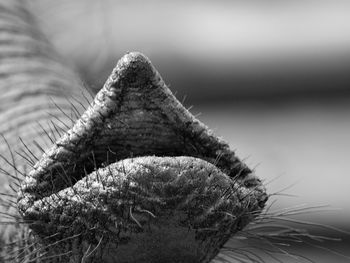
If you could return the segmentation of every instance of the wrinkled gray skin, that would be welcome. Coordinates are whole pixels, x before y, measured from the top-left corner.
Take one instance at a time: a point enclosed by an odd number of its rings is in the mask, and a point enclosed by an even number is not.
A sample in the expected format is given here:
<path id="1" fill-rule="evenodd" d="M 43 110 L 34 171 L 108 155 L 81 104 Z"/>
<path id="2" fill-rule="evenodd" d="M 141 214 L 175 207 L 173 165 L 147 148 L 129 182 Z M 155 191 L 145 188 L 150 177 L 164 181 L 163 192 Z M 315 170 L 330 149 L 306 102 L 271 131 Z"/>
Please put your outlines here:
<path id="1" fill-rule="evenodd" d="M 56 116 L 69 125 L 71 121 L 53 104 L 55 103 L 64 111 L 70 112 L 71 106 L 67 98 L 74 97 L 82 103 L 87 104 L 82 95 L 82 83 L 75 73 L 61 61 L 60 57 L 41 33 L 37 29 L 36 22 L 25 6 L 25 1 L 1 0 L 0 5 L 0 72 L 1 76 L 0 87 L 0 132 L 6 139 L 14 152 L 24 147 L 17 142 L 20 136 L 25 143 L 36 140 L 39 144 L 45 146 L 43 131 L 34 128 L 40 123 L 45 129 L 49 130 L 48 123 Z M 6 158 L 10 157 L 6 144 L 1 142 L 1 152 Z M 1 167 L 4 167 L 5 163 L 1 163 Z"/>
<path id="2" fill-rule="evenodd" d="M 72 110 L 71 101 L 81 113 L 85 105 L 89 103 L 86 97 L 88 93 L 75 73 L 68 68 L 61 60 L 59 56 L 37 28 L 35 20 L 27 10 L 24 1 L 4 0 L 0 2 L 0 106 L 0 131 L 3 140 L 0 144 L 1 161 L 0 166 L 5 175 L 0 179 L 3 186 L 2 192 L 14 193 L 10 186 L 12 182 L 13 189 L 18 189 L 16 177 L 21 177 L 21 173 L 27 173 L 30 169 L 30 163 L 36 163 L 42 154 L 42 150 L 47 150 L 58 137 L 73 124 L 71 116 L 76 115 L 75 108 Z M 32 237 L 28 228 L 19 224 L 1 225 L 0 232 L 1 242 L 10 243 L 16 240 L 22 240 L 22 246 L 28 246 Z M 187 244 L 183 242 L 183 248 L 176 242 L 184 235 L 177 229 L 168 233 L 169 239 L 175 240 L 174 247 L 179 249 L 180 253 L 175 253 L 179 260 L 173 262 L 197 262 L 198 258 L 181 257 L 181 253 L 187 253 L 192 254 L 192 238 Z M 1 207 L 1 212 L 6 211 L 7 215 L 3 214 L 1 222 L 18 220 L 23 220 L 18 215 L 16 207 L 5 202 Z M 154 237 L 145 236 L 151 240 L 145 239 L 144 244 L 147 252 L 155 246 L 161 249 L 162 241 L 153 245 Z M 184 157 L 181 161 L 185 164 L 189 160 L 194 163 L 211 169 L 212 165 L 202 160 Z M 128 258 L 121 262 L 144 262 L 143 258 L 129 261 L 129 257 L 136 257 L 137 252 L 124 253 Z M 204 258 L 203 262 L 208 262 L 217 252 L 216 247 L 211 254 L 203 250 Z M 162 166 L 162 162 L 168 159 L 151 158 L 151 162 L 157 168 Z M 247 186 L 241 194 L 245 197 L 255 190 Z M 84 256 L 78 259 L 70 258 L 71 262 L 86 262 Z M 219 177 L 223 180 L 230 180 L 218 170 Z M 237 225 L 233 226 L 237 232 L 240 228 L 239 218 Z M 79 243 L 80 249 L 90 251 L 90 246 L 85 248 Z M 265 196 L 258 210 L 262 208 L 266 200 Z M 187 168 L 192 169 L 193 164 L 189 163 Z M 210 203 L 211 209 L 218 203 Z M 136 59 L 144 59 L 136 54 Z M 172 165 L 165 164 L 167 170 Z M 114 262 L 113 258 L 104 262 Z M 256 198 L 252 203 L 259 203 Z M 42 203 L 43 212 L 46 205 Z M 260 192 L 264 197 L 263 188 Z M 247 208 L 251 203 L 248 199 Z M 142 162 L 149 159 L 139 159 Z M 150 255 L 153 263 L 154 256 Z M 207 174 L 202 178 L 209 178 Z M 251 217 L 250 210 L 247 217 Z M 242 223 L 243 228 L 250 219 L 246 223 Z M 158 262 L 165 262 L 158 258 Z M 48 217 L 52 216 L 49 210 Z M 131 79 L 135 76 L 131 73 Z M 237 158 L 235 162 L 241 162 Z M 107 176 L 109 171 L 105 169 Z M 165 233 L 159 233 L 160 237 Z M 175 170 L 180 168 L 175 166 Z M 258 180 L 253 177 L 253 181 Z M 138 246 L 135 251 L 139 251 Z M 90 189 L 85 190 L 89 193 Z M 130 207 L 130 216 L 132 216 Z M 23 253 L 19 258 L 23 257 Z"/>
<path id="3" fill-rule="evenodd" d="M 31 146 L 32 153 L 40 158 L 42 151 L 36 147 L 32 147 L 35 140 L 45 151 L 52 143 L 45 132 L 50 133 L 53 140 L 58 135 L 52 125 L 52 121 L 65 130 L 67 129 L 63 123 L 70 126 L 72 122 L 62 111 L 71 114 L 71 105 L 67 98 L 74 102 L 73 98 L 83 104 L 88 104 L 82 93 L 84 90 L 85 96 L 89 96 L 80 79 L 70 68 L 65 65 L 45 37 L 38 29 L 35 19 L 28 10 L 25 1 L 17 0 L 0 0 L 0 132 L 2 136 L 0 144 L 0 166 L 3 171 L 0 177 L 1 188 L 0 193 L 13 192 L 9 186 L 12 181 L 16 190 L 16 179 L 10 177 L 6 173 L 16 176 L 21 177 L 20 172 L 28 171 L 29 167 L 26 160 L 16 153 L 21 153 L 25 148 L 21 140 Z M 19 225 L 0 225 L 0 241 L 8 243 L 17 239 L 16 234 L 21 233 Z M 1 207 L 0 213 L 7 209 L 6 197 L 0 196 Z M 0 214 L 1 222 L 14 220 L 8 216 Z M 17 215 L 16 208 L 10 208 L 10 214 Z M 75 103 L 80 112 L 82 109 L 79 103 Z M 14 163 L 18 172 L 11 166 Z M 63 122 L 58 122 L 58 118 Z M 3 243 L 0 243 L 1 248 Z"/>

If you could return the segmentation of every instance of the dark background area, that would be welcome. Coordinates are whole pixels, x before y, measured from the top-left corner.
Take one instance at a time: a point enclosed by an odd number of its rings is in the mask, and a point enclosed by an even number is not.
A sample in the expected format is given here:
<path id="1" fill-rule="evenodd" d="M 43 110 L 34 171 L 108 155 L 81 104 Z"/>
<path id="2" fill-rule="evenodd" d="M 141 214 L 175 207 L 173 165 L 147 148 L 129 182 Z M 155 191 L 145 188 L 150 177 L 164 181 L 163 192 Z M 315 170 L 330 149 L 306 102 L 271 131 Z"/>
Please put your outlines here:
<path id="1" fill-rule="evenodd" d="M 296 197 L 277 197 L 276 209 L 302 205 L 308 206 L 327 205 L 330 211 L 300 215 L 299 219 L 335 226 L 349 231 L 350 207 L 350 103 L 350 2 L 326 0 L 260 1 L 128 1 L 37 1 L 31 1 L 31 7 L 38 17 L 39 24 L 64 58 L 80 73 L 87 85 L 97 90 L 101 87 L 118 59 L 128 51 L 140 51 L 149 57 L 173 92 L 188 107 L 195 105 L 190 111 L 195 115 L 200 113 L 199 118 L 227 141 L 240 157 L 248 163 L 265 182 L 273 181 L 267 185 L 269 193 L 282 191 Z M 302 245 L 299 250 L 316 262 L 350 262 L 345 257 L 333 256 L 330 252 L 316 249 L 305 249 Z M 349 235 L 320 228 L 315 233 L 342 237 L 344 242 L 323 244 L 329 248 L 333 248 L 348 256 Z"/>

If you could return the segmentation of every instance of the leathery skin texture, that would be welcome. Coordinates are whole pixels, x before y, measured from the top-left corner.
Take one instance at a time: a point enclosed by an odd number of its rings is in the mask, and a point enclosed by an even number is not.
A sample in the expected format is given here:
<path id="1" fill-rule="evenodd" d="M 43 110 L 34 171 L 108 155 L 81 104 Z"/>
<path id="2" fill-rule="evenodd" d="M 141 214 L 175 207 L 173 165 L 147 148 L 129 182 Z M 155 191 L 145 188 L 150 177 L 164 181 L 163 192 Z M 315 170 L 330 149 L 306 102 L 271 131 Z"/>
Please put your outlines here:
<path id="1" fill-rule="evenodd" d="M 228 239 L 241 230 L 261 212 L 267 200 L 265 189 L 261 182 L 253 173 L 230 149 L 227 143 L 213 134 L 210 129 L 198 120 L 175 98 L 149 60 L 141 53 L 133 52 L 127 54 L 120 60 L 105 84 L 89 107 L 76 122 L 40 159 L 22 182 L 18 197 L 18 206 L 21 216 L 27 221 L 41 249 L 43 261 L 56 262 L 180 262 L 209 262 L 219 251 Z"/>

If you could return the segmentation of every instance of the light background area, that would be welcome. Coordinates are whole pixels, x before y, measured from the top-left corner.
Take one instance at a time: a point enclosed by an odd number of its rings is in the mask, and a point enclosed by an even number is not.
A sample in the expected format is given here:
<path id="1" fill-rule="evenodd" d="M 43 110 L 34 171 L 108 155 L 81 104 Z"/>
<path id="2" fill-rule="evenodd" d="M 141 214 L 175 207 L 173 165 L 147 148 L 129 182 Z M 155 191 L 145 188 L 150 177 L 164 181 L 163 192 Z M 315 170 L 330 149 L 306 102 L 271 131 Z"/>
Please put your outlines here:
<path id="1" fill-rule="evenodd" d="M 306 204 L 311 205 L 321 205 L 326 204 L 339 210 L 332 212 L 306 215 L 308 220 L 336 224 L 345 227 L 349 227 L 350 208 L 349 203 L 350 194 L 349 190 L 350 182 L 348 171 L 350 167 L 349 157 L 350 153 L 350 107 L 346 108 L 333 105 L 321 107 L 308 104 L 298 104 L 280 109 L 260 107 L 238 108 L 226 105 L 209 108 L 203 108 L 203 113 L 200 118 L 224 138 L 229 141 L 232 148 L 237 149 L 237 153 L 242 159 L 246 158 L 246 163 L 253 167 L 257 166 L 255 170 L 260 177 L 267 181 L 274 180 L 267 186 L 271 193 L 287 188 L 284 192 L 296 197 L 281 197 L 278 207 Z"/>

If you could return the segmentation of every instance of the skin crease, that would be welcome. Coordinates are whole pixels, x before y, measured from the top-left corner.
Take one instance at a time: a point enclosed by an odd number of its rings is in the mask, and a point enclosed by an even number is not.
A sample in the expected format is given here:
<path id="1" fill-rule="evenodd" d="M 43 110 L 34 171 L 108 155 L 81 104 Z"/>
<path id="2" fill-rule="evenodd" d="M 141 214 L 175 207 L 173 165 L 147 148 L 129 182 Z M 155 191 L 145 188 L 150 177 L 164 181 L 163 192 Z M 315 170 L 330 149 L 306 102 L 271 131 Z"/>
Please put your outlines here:
<path id="1" fill-rule="evenodd" d="M 50 149 L 50 145 L 60 137 L 68 129 L 73 125 L 72 117 L 78 118 L 77 112 L 81 113 L 92 100 L 76 75 L 64 63 L 45 38 L 36 27 L 36 21 L 26 9 L 24 1 L 5 0 L 0 3 L 1 11 L 6 19 L 0 21 L 0 28 L 4 30 L 0 37 L 1 41 L 0 71 L 4 77 L 0 84 L 1 97 L 0 114 L 0 130 L 3 140 L 0 146 L 2 171 L 9 178 L 8 183 L 3 178 L 5 198 L 7 193 L 13 194 L 13 189 L 19 195 L 18 204 L 22 215 L 18 214 L 17 207 L 5 202 L 1 207 L 3 222 L 12 217 L 19 224 L 7 224 L 1 225 L 0 232 L 3 244 L 10 244 L 17 241 L 17 246 L 29 248 L 24 252 L 8 245 L 2 253 L 6 257 L 6 253 L 12 253 L 11 262 L 21 261 L 27 252 L 33 258 L 39 257 L 39 262 L 61 262 L 57 255 L 63 254 L 68 250 L 73 249 L 78 256 L 61 257 L 72 262 L 93 262 L 97 260 L 105 262 L 115 262 L 113 247 L 108 247 L 112 242 L 103 243 L 102 238 L 94 237 L 94 242 L 89 244 L 90 237 L 84 236 L 83 241 L 62 242 L 64 236 L 54 241 L 61 242 L 59 249 L 49 248 L 49 254 L 44 256 L 36 250 L 38 246 L 46 245 L 55 247 L 46 240 L 57 234 L 56 231 L 43 232 L 42 223 L 37 226 L 31 222 L 31 230 L 25 224 L 21 224 L 23 215 L 25 220 L 31 220 L 37 215 L 31 211 L 39 202 L 39 206 L 45 210 L 46 205 L 42 199 L 38 200 L 32 193 L 29 186 L 34 177 L 27 176 L 24 184 L 20 187 L 17 178 L 31 170 L 31 166 L 39 160 L 42 152 Z M 121 262 L 170 262 L 169 258 L 175 262 L 208 262 L 217 252 L 230 235 L 243 227 L 254 217 L 253 212 L 259 212 L 267 199 L 260 182 L 256 177 L 248 177 L 234 180 L 235 187 L 232 195 L 239 194 L 227 200 L 225 207 L 237 207 L 242 206 L 243 212 L 248 214 L 236 219 L 235 216 L 225 216 L 231 224 L 226 228 L 235 230 L 227 233 L 224 238 L 220 236 L 219 243 L 211 245 L 204 242 L 197 246 L 197 233 L 188 231 L 185 227 L 169 227 L 168 217 L 161 215 L 165 211 L 177 211 L 177 207 L 170 206 L 158 211 L 159 218 L 156 224 L 164 225 L 166 230 L 156 231 L 133 239 L 136 243 L 130 242 L 125 252 L 121 247 L 118 251 L 122 251 L 118 256 Z M 230 162 L 231 153 L 227 147 L 209 133 L 204 141 L 210 146 L 199 146 L 213 150 L 213 154 L 200 154 L 192 150 L 181 150 L 183 155 L 197 155 L 201 158 L 207 157 L 212 164 L 200 159 L 189 157 L 169 158 L 146 157 L 139 160 L 142 164 L 146 163 L 155 169 L 164 165 L 164 169 L 157 172 L 162 178 L 168 176 L 168 172 L 190 177 L 182 179 L 192 183 L 191 174 L 195 174 L 199 179 L 202 172 L 204 181 L 193 181 L 194 188 L 187 189 L 197 194 L 200 189 L 204 189 L 203 195 L 208 197 L 209 206 L 219 205 L 222 199 L 217 197 L 230 187 L 230 178 L 215 167 L 221 163 Z M 172 102 L 173 96 L 167 88 L 163 91 L 162 82 L 148 60 L 140 54 L 133 53 L 123 58 L 116 70 L 107 82 L 106 88 L 113 87 L 114 73 L 123 81 L 124 73 L 129 74 L 126 78 L 125 83 L 132 82 L 134 78 L 146 79 L 151 76 L 157 79 L 160 90 L 158 101 L 170 98 L 169 102 L 179 112 L 178 116 L 165 106 L 159 116 L 167 114 L 169 118 L 173 118 L 175 126 L 181 125 L 175 121 L 179 119 L 185 122 L 186 118 L 192 122 L 192 117 L 187 117 L 187 113 L 177 101 Z M 251 172 L 232 155 L 233 160 L 232 167 L 228 166 L 230 172 L 236 169 L 244 173 Z M 181 220 L 170 223 L 176 225 L 183 220 L 181 211 L 194 212 L 196 208 L 186 204 L 185 209 L 175 213 L 172 220 Z M 134 221 L 130 224 L 142 227 L 138 220 L 137 211 L 132 212 L 131 207 L 127 220 Z M 97 203 L 102 192 L 95 196 L 90 196 L 90 186 L 85 190 L 79 187 L 80 194 L 88 193 L 85 200 L 94 199 Z M 107 182 L 110 172 L 102 167 L 100 173 L 106 175 L 100 179 L 98 172 L 95 183 Z M 213 185 L 212 181 L 219 181 L 218 185 L 226 186 L 220 190 L 205 190 Z M 73 193 L 72 199 L 67 200 L 62 207 L 57 207 L 58 211 L 71 205 L 77 195 Z M 105 94 L 111 94 L 109 90 L 102 90 L 95 100 L 95 106 Z M 194 127 L 188 128 L 190 132 L 205 129 L 194 120 Z M 63 192 L 64 198 L 59 200 L 45 201 L 55 205 L 71 195 L 67 192 Z M 117 193 L 121 191 L 122 186 L 111 184 L 111 191 Z M 139 242 L 145 247 L 145 256 L 137 258 L 137 254 L 141 253 Z M 179 193 L 184 195 L 188 192 L 182 193 L 184 187 L 180 185 L 174 185 L 171 191 L 178 188 Z M 225 153 L 216 161 L 216 147 Z M 153 177 L 145 181 L 142 176 L 136 184 L 152 182 Z M 47 213 L 48 217 L 54 216 L 57 210 L 52 210 Z M 132 174 L 134 163 L 131 159 L 130 170 L 127 174 Z M 112 256 L 104 257 L 102 251 L 106 251 Z M 174 139 L 171 131 L 169 131 L 170 141 Z M 106 113 L 99 111 L 97 116 L 102 116 Z M 53 199 L 61 193 L 53 193 Z M 43 218 L 36 218 L 37 222 L 42 222 Z M 225 224 L 219 219 L 218 226 Z M 142 67 L 147 67 L 144 76 Z M 154 103 L 163 108 L 161 102 Z M 72 214 L 78 210 L 73 206 Z M 152 215 L 150 211 L 142 209 L 139 211 L 145 211 Z M 182 246 L 177 242 L 182 238 Z M 84 144 L 80 151 L 85 152 Z M 177 166 L 180 161 L 182 170 Z M 243 202 L 236 203 L 241 197 Z M 91 249 L 91 244 L 95 245 L 95 249 Z M 90 205 L 87 200 L 83 205 Z M 27 208 L 28 201 L 32 208 Z M 121 166 L 124 170 L 124 163 L 120 163 Z M 29 202 L 32 197 L 35 203 Z M 181 116 L 185 111 L 185 119 Z M 43 164 L 46 165 L 45 154 Z M 7 53 L 1 50 L 11 50 Z M 58 144 L 64 144 L 64 139 Z M 15 196 L 10 196 L 14 202 Z M 226 154 L 229 159 L 225 162 Z M 182 183 L 180 179 L 174 181 Z M 86 186 L 82 180 L 82 187 Z M 68 188 L 61 191 L 70 191 Z M 139 153 L 146 150 L 142 148 Z M 141 65 L 140 71 L 137 64 Z M 152 254 L 153 249 L 157 254 Z M 104 206 L 103 201 L 99 205 Z M 188 236 L 188 240 L 182 237 Z M 70 234 L 69 238 L 75 235 Z M 35 236 L 32 231 L 36 231 Z"/>
<path id="2" fill-rule="evenodd" d="M 27 10 L 25 1 L 1 0 L 0 5 L 0 14 L 2 18 L 0 22 L 0 73 L 2 77 L 0 84 L 0 131 L 2 138 L 0 145 L 0 165 L 2 173 L 0 180 L 2 187 L 1 192 L 6 194 L 1 196 L 0 202 L 1 222 L 14 220 L 6 214 L 14 215 L 16 221 L 20 218 L 16 208 L 12 203 L 17 201 L 15 196 L 7 198 L 6 193 L 15 194 L 19 182 L 15 177 L 21 178 L 21 173 L 27 172 L 29 168 L 27 162 L 23 157 L 24 142 L 34 142 L 42 148 L 32 147 L 31 152 L 36 156 L 40 156 L 43 150 L 48 148 L 51 142 L 46 133 L 53 133 L 53 122 L 57 122 L 57 117 L 64 123 L 72 123 L 69 119 L 57 106 L 66 111 L 71 112 L 67 98 L 73 98 L 83 104 L 88 104 L 82 95 L 82 83 L 74 72 L 67 67 L 43 35 L 38 31 L 35 19 Z M 0 225 L 1 247 L 16 240 L 24 240 L 22 246 L 27 246 L 25 239 L 29 237 L 29 230 L 22 224 L 6 224 Z M 51 134 L 51 141 L 56 138 Z M 8 204 L 8 199 L 13 202 Z"/>

